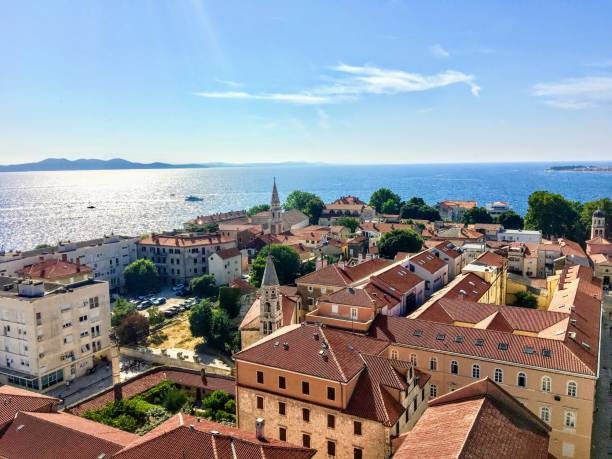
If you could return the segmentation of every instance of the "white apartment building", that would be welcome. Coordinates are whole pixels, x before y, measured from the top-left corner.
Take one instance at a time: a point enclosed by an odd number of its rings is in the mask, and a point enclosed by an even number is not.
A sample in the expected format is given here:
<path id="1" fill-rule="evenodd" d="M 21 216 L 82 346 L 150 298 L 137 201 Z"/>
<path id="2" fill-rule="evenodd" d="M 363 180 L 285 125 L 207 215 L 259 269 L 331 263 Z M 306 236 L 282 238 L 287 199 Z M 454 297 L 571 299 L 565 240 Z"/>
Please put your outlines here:
<path id="1" fill-rule="evenodd" d="M 236 248 L 231 248 L 216 252 L 209 256 L 209 261 L 208 265 L 209 273 L 215 276 L 216 285 L 228 285 L 233 281 L 242 275 L 242 254 L 240 250 Z"/>
<path id="2" fill-rule="evenodd" d="M 110 299 L 108 283 L 90 279 L 67 285 L 4 277 L 0 277 L 0 383 L 25 387 L 29 389 L 44 391 L 66 381 L 82 376 L 94 365 L 94 359 L 105 356 L 110 346 Z"/>
<path id="3" fill-rule="evenodd" d="M 490 203 L 486 204 L 485 208 L 492 217 L 498 217 L 505 212 L 512 210 L 510 206 L 507 202 L 501 201 L 495 201 Z"/>
<path id="4" fill-rule="evenodd" d="M 507 230 L 500 231 L 497 235 L 497 240 L 501 242 L 514 242 L 531 243 L 535 243 L 539 244 L 542 240 L 542 235 L 540 231 L 534 230 L 525 230 L 517 229 L 519 230 L 505 229 Z"/>
<path id="5" fill-rule="evenodd" d="M 124 278 L 123 273 L 126 266 L 137 259 L 136 243 L 139 238 L 131 237 L 110 235 L 102 238 L 85 241 L 75 242 L 65 241 L 56 246 L 20 252 L 16 251 L 0 251 L 0 276 L 17 276 L 17 272 L 26 267 L 45 259 L 60 259 L 64 256 L 72 263 L 79 261 L 81 265 L 86 265 L 93 270 L 93 277 L 98 280 L 108 282 L 110 290 L 114 292 L 122 288 L 124 284 Z"/>
<path id="6" fill-rule="evenodd" d="M 401 264 L 425 281 L 425 293 L 426 297 L 430 297 L 435 292 L 445 286 L 448 282 L 448 276 L 449 268 L 446 262 L 442 260 L 435 254 L 428 250 L 419 253 L 411 257 L 406 261 Z"/>

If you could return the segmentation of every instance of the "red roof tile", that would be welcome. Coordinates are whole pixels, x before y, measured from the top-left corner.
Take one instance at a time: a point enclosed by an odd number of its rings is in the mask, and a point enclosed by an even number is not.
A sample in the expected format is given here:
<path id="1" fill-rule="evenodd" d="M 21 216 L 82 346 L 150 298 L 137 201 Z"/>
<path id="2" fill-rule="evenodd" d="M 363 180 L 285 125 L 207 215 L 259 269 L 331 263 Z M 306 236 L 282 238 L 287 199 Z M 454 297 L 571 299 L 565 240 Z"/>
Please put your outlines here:
<path id="1" fill-rule="evenodd" d="M 156 235 L 151 236 L 137 242 L 141 245 L 146 245 L 174 247 L 192 247 L 222 244 L 231 242 L 235 242 L 235 239 L 219 235 L 193 236 L 178 236 Z"/>
<path id="2" fill-rule="evenodd" d="M 25 267 L 17 272 L 20 276 L 43 279 L 51 280 L 78 274 L 83 274 L 92 272 L 92 269 L 87 266 L 56 259 L 48 259 Z"/>
<path id="3" fill-rule="evenodd" d="M 215 253 L 224 260 L 227 259 L 235 257 L 242 255 L 241 254 L 240 250 L 236 248 L 228 248 L 230 249 L 221 250 Z"/>
<path id="4" fill-rule="evenodd" d="M 61 401 L 59 399 L 23 389 L 7 385 L 0 387 L 0 430 L 15 417 L 15 414 L 21 411 L 36 412 L 49 412 L 54 411 L 54 407 Z"/>
<path id="5" fill-rule="evenodd" d="M 433 274 L 447 266 L 446 263 L 430 251 L 426 250 L 414 256 L 409 259 L 410 263 L 414 264 L 423 268 L 432 274 Z"/>

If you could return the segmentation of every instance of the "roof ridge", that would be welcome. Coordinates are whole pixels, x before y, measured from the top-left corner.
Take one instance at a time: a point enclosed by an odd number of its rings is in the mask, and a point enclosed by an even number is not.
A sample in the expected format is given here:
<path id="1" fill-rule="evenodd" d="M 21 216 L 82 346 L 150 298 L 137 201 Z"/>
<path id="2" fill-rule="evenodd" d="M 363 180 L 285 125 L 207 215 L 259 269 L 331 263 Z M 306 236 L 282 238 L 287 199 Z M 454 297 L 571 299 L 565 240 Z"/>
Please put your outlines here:
<path id="1" fill-rule="evenodd" d="M 461 446 L 459 450 L 458 459 L 462 456 L 463 451 L 469 439 L 472 434 L 474 426 L 476 422 L 480 417 L 482 413 L 482 409 L 486 400 L 487 400 L 486 395 L 481 397 L 480 404 L 477 414 L 473 419 L 469 427 L 468 433 L 463 440 Z"/>
<path id="2" fill-rule="evenodd" d="M 346 376 L 333 350 L 333 348 L 329 342 L 329 341 L 326 335 L 323 330 L 323 327 L 318 327 L 321 334 L 324 339 L 328 344 L 328 350 L 331 356 L 332 356 L 338 370 L 344 382 L 348 381 L 347 380 Z"/>

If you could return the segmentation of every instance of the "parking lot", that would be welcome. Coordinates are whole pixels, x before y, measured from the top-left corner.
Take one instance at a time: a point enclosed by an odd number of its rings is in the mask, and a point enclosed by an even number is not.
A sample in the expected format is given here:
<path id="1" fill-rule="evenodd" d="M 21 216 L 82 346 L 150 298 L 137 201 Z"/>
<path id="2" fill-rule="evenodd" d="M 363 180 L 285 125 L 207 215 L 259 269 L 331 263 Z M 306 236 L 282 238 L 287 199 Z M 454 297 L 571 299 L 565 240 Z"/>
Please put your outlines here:
<path id="1" fill-rule="evenodd" d="M 150 295 L 127 298 L 132 304 L 135 304 L 140 313 L 144 315 L 148 315 L 148 310 L 152 307 L 157 307 L 161 312 L 165 314 L 166 318 L 170 318 L 175 316 L 192 308 L 200 299 L 196 297 L 192 297 L 187 295 L 183 296 L 178 295 L 173 289 L 167 288 L 158 293 Z"/>

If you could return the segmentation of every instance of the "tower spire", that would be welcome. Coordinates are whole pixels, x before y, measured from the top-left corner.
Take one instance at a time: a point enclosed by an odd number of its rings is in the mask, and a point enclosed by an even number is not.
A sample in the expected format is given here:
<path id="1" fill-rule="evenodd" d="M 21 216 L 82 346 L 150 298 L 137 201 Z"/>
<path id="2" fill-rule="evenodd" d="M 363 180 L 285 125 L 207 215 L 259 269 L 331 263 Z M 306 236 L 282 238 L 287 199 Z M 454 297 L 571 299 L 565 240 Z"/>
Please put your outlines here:
<path id="1" fill-rule="evenodd" d="M 280 208 L 280 201 L 275 180 L 275 176 L 273 179 L 273 186 L 271 202 L 271 207 L 279 206 Z"/>
<path id="2" fill-rule="evenodd" d="M 276 271 L 273 261 L 272 256 L 269 254 L 266 261 L 266 265 L 263 273 L 262 282 L 261 286 L 272 286 L 279 285 L 279 282 Z"/>

